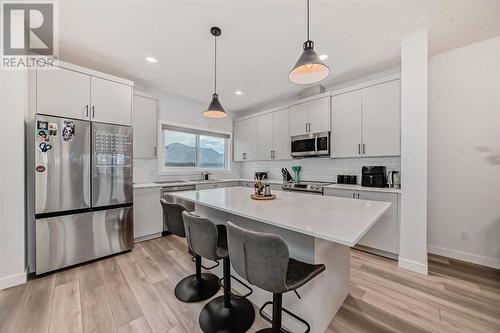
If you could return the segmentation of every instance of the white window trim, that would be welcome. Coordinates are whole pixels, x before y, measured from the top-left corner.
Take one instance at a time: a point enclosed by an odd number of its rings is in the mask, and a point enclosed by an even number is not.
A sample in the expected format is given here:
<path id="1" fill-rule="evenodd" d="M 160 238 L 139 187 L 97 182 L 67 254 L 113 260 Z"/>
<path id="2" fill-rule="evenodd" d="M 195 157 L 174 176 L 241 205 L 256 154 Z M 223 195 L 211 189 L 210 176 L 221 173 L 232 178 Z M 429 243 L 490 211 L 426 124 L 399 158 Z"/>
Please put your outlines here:
<path id="1" fill-rule="evenodd" d="M 165 121 L 160 121 L 158 124 L 157 147 L 158 145 L 157 171 L 158 175 L 177 175 L 181 174 L 188 175 L 198 175 L 203 172 L 206 172 L 214 174 L 230 174 L 232 167 L 232 131 L 227 131 L 219 130 L 211 128 L 196 126 L 189 124 Z M 228 135 L 230 137 L 226 140 L 225 155 L 225 169 L 198 168 L 182 167 L 165 167 L 163 163 L 164 159 L 164 142 L 163 127 L 165 126 L 171 126 L 189 129 L 197 131 L 210 132 L 216 134 Z"/>

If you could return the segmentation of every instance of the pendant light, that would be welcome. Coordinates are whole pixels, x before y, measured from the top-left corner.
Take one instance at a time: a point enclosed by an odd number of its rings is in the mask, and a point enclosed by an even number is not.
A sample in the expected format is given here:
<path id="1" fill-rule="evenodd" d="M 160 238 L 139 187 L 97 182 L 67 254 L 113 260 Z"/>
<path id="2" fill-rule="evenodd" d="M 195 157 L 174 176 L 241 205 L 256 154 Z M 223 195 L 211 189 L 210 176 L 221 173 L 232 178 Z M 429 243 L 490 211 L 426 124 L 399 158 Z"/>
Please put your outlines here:
<path id="1" fill-rule="evenodd" d="M 209 30 L 214 37 L 215 44 L 215 48 L 214 77 L 214 93 L 212 96 L 212 100 L 206 111 L 203 112 L 204 116 L 211 118 L 223 118 L 227 116 L 226 112 L 222 106 L 218 98 L 217 89 L 217 37 L 221 35 L 221 29 L 217 27 L 213 27 Z"/>
<path id="2" fill-rule="evenodd" d="M 289 73 L 289 80 L 298 84 L 310 84 L 318 82 L 322 80 L 328 76 L 330 72 L 329 66 L 326 66 L 314 50 L 314 42 L 309 39 L 309 31 L 310 27 L 309 20 L 309 0 L 307 0 L 307 39 L 303 46 L 303 52 L 302 54 L 293 68 Z"/>

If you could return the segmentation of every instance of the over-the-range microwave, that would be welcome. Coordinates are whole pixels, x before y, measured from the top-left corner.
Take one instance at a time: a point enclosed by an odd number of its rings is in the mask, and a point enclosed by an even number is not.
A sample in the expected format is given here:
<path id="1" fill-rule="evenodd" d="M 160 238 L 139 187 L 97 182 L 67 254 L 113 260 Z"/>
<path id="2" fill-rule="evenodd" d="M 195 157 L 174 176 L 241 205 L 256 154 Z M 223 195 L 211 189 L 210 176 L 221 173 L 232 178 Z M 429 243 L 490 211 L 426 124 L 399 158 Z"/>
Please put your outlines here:
<path id="1" fill-rule="evenodd" d="M 321 133 L 309 134 L 291 137 L 291 157 L 310 157 L 330 155 L 330 132 L 323 132 Z"/>

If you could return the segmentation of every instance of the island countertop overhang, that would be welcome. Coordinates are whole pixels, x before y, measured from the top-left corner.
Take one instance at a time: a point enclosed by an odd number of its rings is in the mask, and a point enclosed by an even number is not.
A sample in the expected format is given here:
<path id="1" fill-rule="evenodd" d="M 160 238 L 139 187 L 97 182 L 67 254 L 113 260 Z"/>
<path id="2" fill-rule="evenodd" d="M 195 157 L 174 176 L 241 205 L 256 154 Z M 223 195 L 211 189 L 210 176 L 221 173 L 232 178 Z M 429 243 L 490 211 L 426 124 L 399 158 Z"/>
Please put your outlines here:
<path id="1" fill-rule="evenodd" d="M 238 187 L 187 191 L 168 193 L 171 195 L 210 208 L 272 225 L 321 239 L 353 247 L 390 207 L 391 203 L 346 198 L 330 197 L 289 192 L 278 192 L 276 200 L 260 201 L 250 199 L 253 189 Z"/>

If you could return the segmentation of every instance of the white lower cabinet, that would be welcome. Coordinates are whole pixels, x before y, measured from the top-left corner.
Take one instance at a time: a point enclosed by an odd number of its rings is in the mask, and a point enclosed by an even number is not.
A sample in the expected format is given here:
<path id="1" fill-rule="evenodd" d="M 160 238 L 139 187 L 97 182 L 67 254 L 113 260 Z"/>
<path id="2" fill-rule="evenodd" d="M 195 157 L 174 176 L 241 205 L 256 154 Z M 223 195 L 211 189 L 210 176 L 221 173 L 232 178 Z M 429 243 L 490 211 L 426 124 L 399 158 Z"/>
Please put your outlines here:
<path id="1" fill-rule="evenodd" d="M 342 197 L 346 198 L 367 200 L 387 202 L 391 203 L 389 209 L 375 224 L 357 244 L 360 245 L 395 254 L 399 254 L 399 194 L 395 193 L 376 192 L 368 191 L 358 191 L 326 188 L 324 194 L 328 196 Z"/>
<path id="2" fill-rule="evenodd" d="M 152 188 L 144 188 L 134 189 L 134 239 L 150 236 L 163 232 L 163 217 L 162 208 L 160 202 L 161 192 L 161 188 L 157 187 Z"/>

